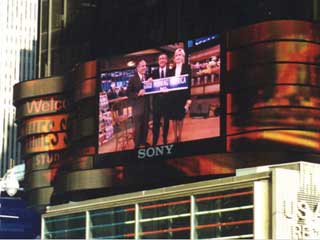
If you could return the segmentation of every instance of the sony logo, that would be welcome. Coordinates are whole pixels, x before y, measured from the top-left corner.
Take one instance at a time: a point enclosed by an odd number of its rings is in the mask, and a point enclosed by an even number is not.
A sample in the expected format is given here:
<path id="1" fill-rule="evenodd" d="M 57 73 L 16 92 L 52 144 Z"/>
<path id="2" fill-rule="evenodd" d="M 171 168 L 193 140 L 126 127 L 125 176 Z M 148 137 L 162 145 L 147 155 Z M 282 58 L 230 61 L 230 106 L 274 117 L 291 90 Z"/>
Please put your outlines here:
<path id="1" fill-rule="evenodd" d="M 172 152 L 174 145 L 172 144 L 168 145 L 165 145 L 153 147 L 149 147 L 145 149 L 139 149 L 138 152 L 138 159 L 150 158 L 154 157 L 159 156 L 169 155 L 173 153 Z"/>

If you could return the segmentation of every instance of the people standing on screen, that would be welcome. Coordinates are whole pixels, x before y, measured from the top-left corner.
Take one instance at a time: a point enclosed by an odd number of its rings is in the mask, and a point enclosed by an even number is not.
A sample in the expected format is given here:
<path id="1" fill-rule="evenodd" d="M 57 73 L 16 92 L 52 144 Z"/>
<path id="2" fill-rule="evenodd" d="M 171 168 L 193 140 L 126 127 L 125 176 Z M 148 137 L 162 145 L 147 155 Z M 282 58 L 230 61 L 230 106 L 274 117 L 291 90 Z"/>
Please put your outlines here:
<path id="1" fill-rule="evenodd" d="M 110 88 L 107 92 L 108 100 L 116 99 L 118 97 L 117 93 L 115 89 L 115 84 L 114 82 L 112 83 L 111 84 Z"/>
<path id="2" fill-rule="evenodd" d="M 135 75 L 130 79 L 127 88 L 127 94 L 130 102 L 132 106 L 132 110 L 134 129 L 134 140 L 135 148 L 144 147 L 146 146 L 147 132 L 148 128 L 148 103 L 144 97 L 145 91 L 144 93 L 143 83 L 146 78 L 145 74 L 147 69 L 146 60 L 140 60 L 137 64 L 136 71 Z"/>
<path id="3" fill-rule="evenodd" d="M 120 89 L 118 95 L 119 97 L 123 97 L 126 96 L 126 91 L 124 87 L 120 87 Z"/>
<path id="4" fill-rule="evenodd" d="M 172 124 L 174 136 L 174 142 L 179 142 L 181 141 L 183 126 L 183 122 L 185 115 L 191 105 L 190 82 L 189 80 L 188 85 L 188 89 L 170 92 L 170 101 L 167 106 L 168 114 L 169 119 L 172 120 Z M 178 76 L 186 74 L 190 74 L 191 70 L 189 65 L 185 63 L 185 51 L 181 48 L 175 49 L 174 58 L 174 65 L 173 72 L 174 76 Z"/>
<path id="5" fill-rule="evenodd" d="M 169 121 L 167 109 L 168 103 L 169 105 L 168 98 L 168 93 L 158 93 L 160 94 L 155 94 L 153 97 L 152 110 L 153 108 L 152 118 L 153 116 L 153 126 L 152 130 L 153 134 L 153 140 L 152 144 L 157 146 L 160 131 L 161 119 L 163 119 L 163 126 L 162 130 L 163 138 L 163 144 L 167 144 L 168 133 L 169 127 Z M 168 68 L 167 64 L 168 62 L 168 57 L 165 53 L 161 53 L 158 57 L 158 64 L 159 68 L 153 71 L 151 74 L 152 79 L 157 79 L 172 76 L 172 70 Z"/>

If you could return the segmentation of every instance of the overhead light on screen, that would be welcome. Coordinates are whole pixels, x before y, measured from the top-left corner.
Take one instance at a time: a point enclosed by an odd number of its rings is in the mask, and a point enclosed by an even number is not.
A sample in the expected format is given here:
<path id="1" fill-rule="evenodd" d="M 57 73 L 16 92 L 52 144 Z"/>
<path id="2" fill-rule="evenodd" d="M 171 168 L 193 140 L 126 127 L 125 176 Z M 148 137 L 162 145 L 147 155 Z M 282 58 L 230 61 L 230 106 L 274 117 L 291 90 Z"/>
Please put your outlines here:
<path id="1" fill-rule="evenodd" d="M 128 63 L 127 61 L 127 66 L 130 67 L 134 67 L 135 66 L 135 62 L 133 61 L 129 61 Z"/>

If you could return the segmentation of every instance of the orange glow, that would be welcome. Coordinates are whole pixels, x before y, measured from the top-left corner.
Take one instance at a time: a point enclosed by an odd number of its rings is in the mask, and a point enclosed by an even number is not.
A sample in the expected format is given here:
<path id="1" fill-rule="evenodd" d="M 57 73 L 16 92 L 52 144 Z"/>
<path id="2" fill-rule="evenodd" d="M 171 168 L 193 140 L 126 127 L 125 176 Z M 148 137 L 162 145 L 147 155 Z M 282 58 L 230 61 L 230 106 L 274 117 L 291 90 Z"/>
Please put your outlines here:
<path id="1" fill-rule="evenodd" d="M 53 133 L 37 135 L 29 137 L 26 138 L 23 145 L 24 147 L 24 153 L 28 154 L 32 153 L 49 151 L 58 150 L 64 149 L 67 148 L 67 141 L 68 143 L 67 133 L 63 132 L 58 132 L 60 133 Z"/>
<path id="2" fill-rule="evenodd" d="M 299 128 L 315 130 L 320 128 L 320 110 L 303 108 L 282 108 L 269 108 L 255 109 L 248 113 L 243 116 L 232 114 L 234 115 L 227 115 L 227 134 L 238 134 L 238 133 L 251 131 L 282 128 L 290 128 L 294 129 Z"/>
<path id="3" fill-rule="evenodd" d="M 319 133 L 315 133 L 299 131 L 291 131 L 287 130 L 286 132 L 285 130 L 276 132 L 269 131 L 262 132 L 262 138 L 267 139 L 273 140 L 274 141 L 281 142 L 292 145 L 296 145 L 308 148 L 315 149 L 320 149 L 319 146 L 320 135 Z M 312 139 L 307 139 L 303 137 L 307 137 Z"/>
<path id="4" fill-rule="evenodd" d="M 291 39 L 298 40 L 320 42 L 319 24 L 312 23 L 307 21 L 295 20 L 275 20 L 271 21 L 263 22 L 244 27 L 234 30 L 230 34 L 230 39 L 228 43 L 228 48 L 233 48 L 256 42 L 262 41 L 279 40 L 286 40 Z"/>
<path id="5" fill-rule="evenodd" d="M 95 60 L 84 63 L 84 64 L 81 65 L 79 71 L 81 80 L 82 79 L 86 79 L 96 77 L 97 71 L 97 61 Z"/>
<path id="6" fill-rule="evenodd" d="M 227 151 L 233 151 L 232 147 L 233 143 L 236 144 L 238 148 L 241 148 L 241 142 L 246 141 L 252 142 L 252 147 L 260 142 L 264 142 L 267 149 L 268 143 L 279 143 L 308 150 L 320 150 L 320 133 L 300 130 L 271 130 L 269 131 L 264 131 L 245 133 L 234 136 L 227 137 Z M 269 141 L 265 143 L 264 141 Z"/>
<path id="7" fill-rule="evenodd" d="M 84 98 L 89 97 L 95 96 L 96 92 L 96 79 L 86 79 L 88 80 L 84 80 L 79 86 L 75 86 L 75 99 L 76 101 Z"/>
<path id="8" fill-rule="evenodd" d="M 68 114 L 62 114 L 58 115 L 54 115 L 34 117 L 30 119 L 25 120 L 22 124 L 20 131 L 20 136 L 24 136 L 33 134 L 53 132 L 66 131 L 67 129 Z"/>
<path id="9" fill-rule="evenodd" d="M 180 158 L 173 159 L 167 160 L 167 164 L 177 169 L 181 172 L 188 176 L 201 176 L 217 174 L 231 174 L 235 172 L 236 164 L 233 159 L 229 159 L 227 155 L 221 154 L 212 154 L 208 155 L 204 155 Z"/>

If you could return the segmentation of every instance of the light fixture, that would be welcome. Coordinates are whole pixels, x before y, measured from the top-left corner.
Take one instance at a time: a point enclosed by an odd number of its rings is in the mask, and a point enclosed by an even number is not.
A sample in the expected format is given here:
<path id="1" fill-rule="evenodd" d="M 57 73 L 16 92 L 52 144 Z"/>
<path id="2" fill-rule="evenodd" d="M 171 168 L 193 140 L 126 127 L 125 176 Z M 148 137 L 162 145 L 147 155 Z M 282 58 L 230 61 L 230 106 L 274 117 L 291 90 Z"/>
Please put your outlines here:
<path id="1" fill-rule="evenodd" d="M 128 61 L 127 64 L 128 67 L 134 67 L 135 66 L 135 62 L 133 61 Z"/>
<path id="2" fill-rule="evenodd" d="M 6 191 L 9 196 L 11 197 L 15 195 L 16 194 L 19 189 L 20 191 L 19 183 L 17 179 L 13 170 L 14 169 L 9 169 L 2 179 L 0 179 L 0 197 L 2 191 Z"/>

